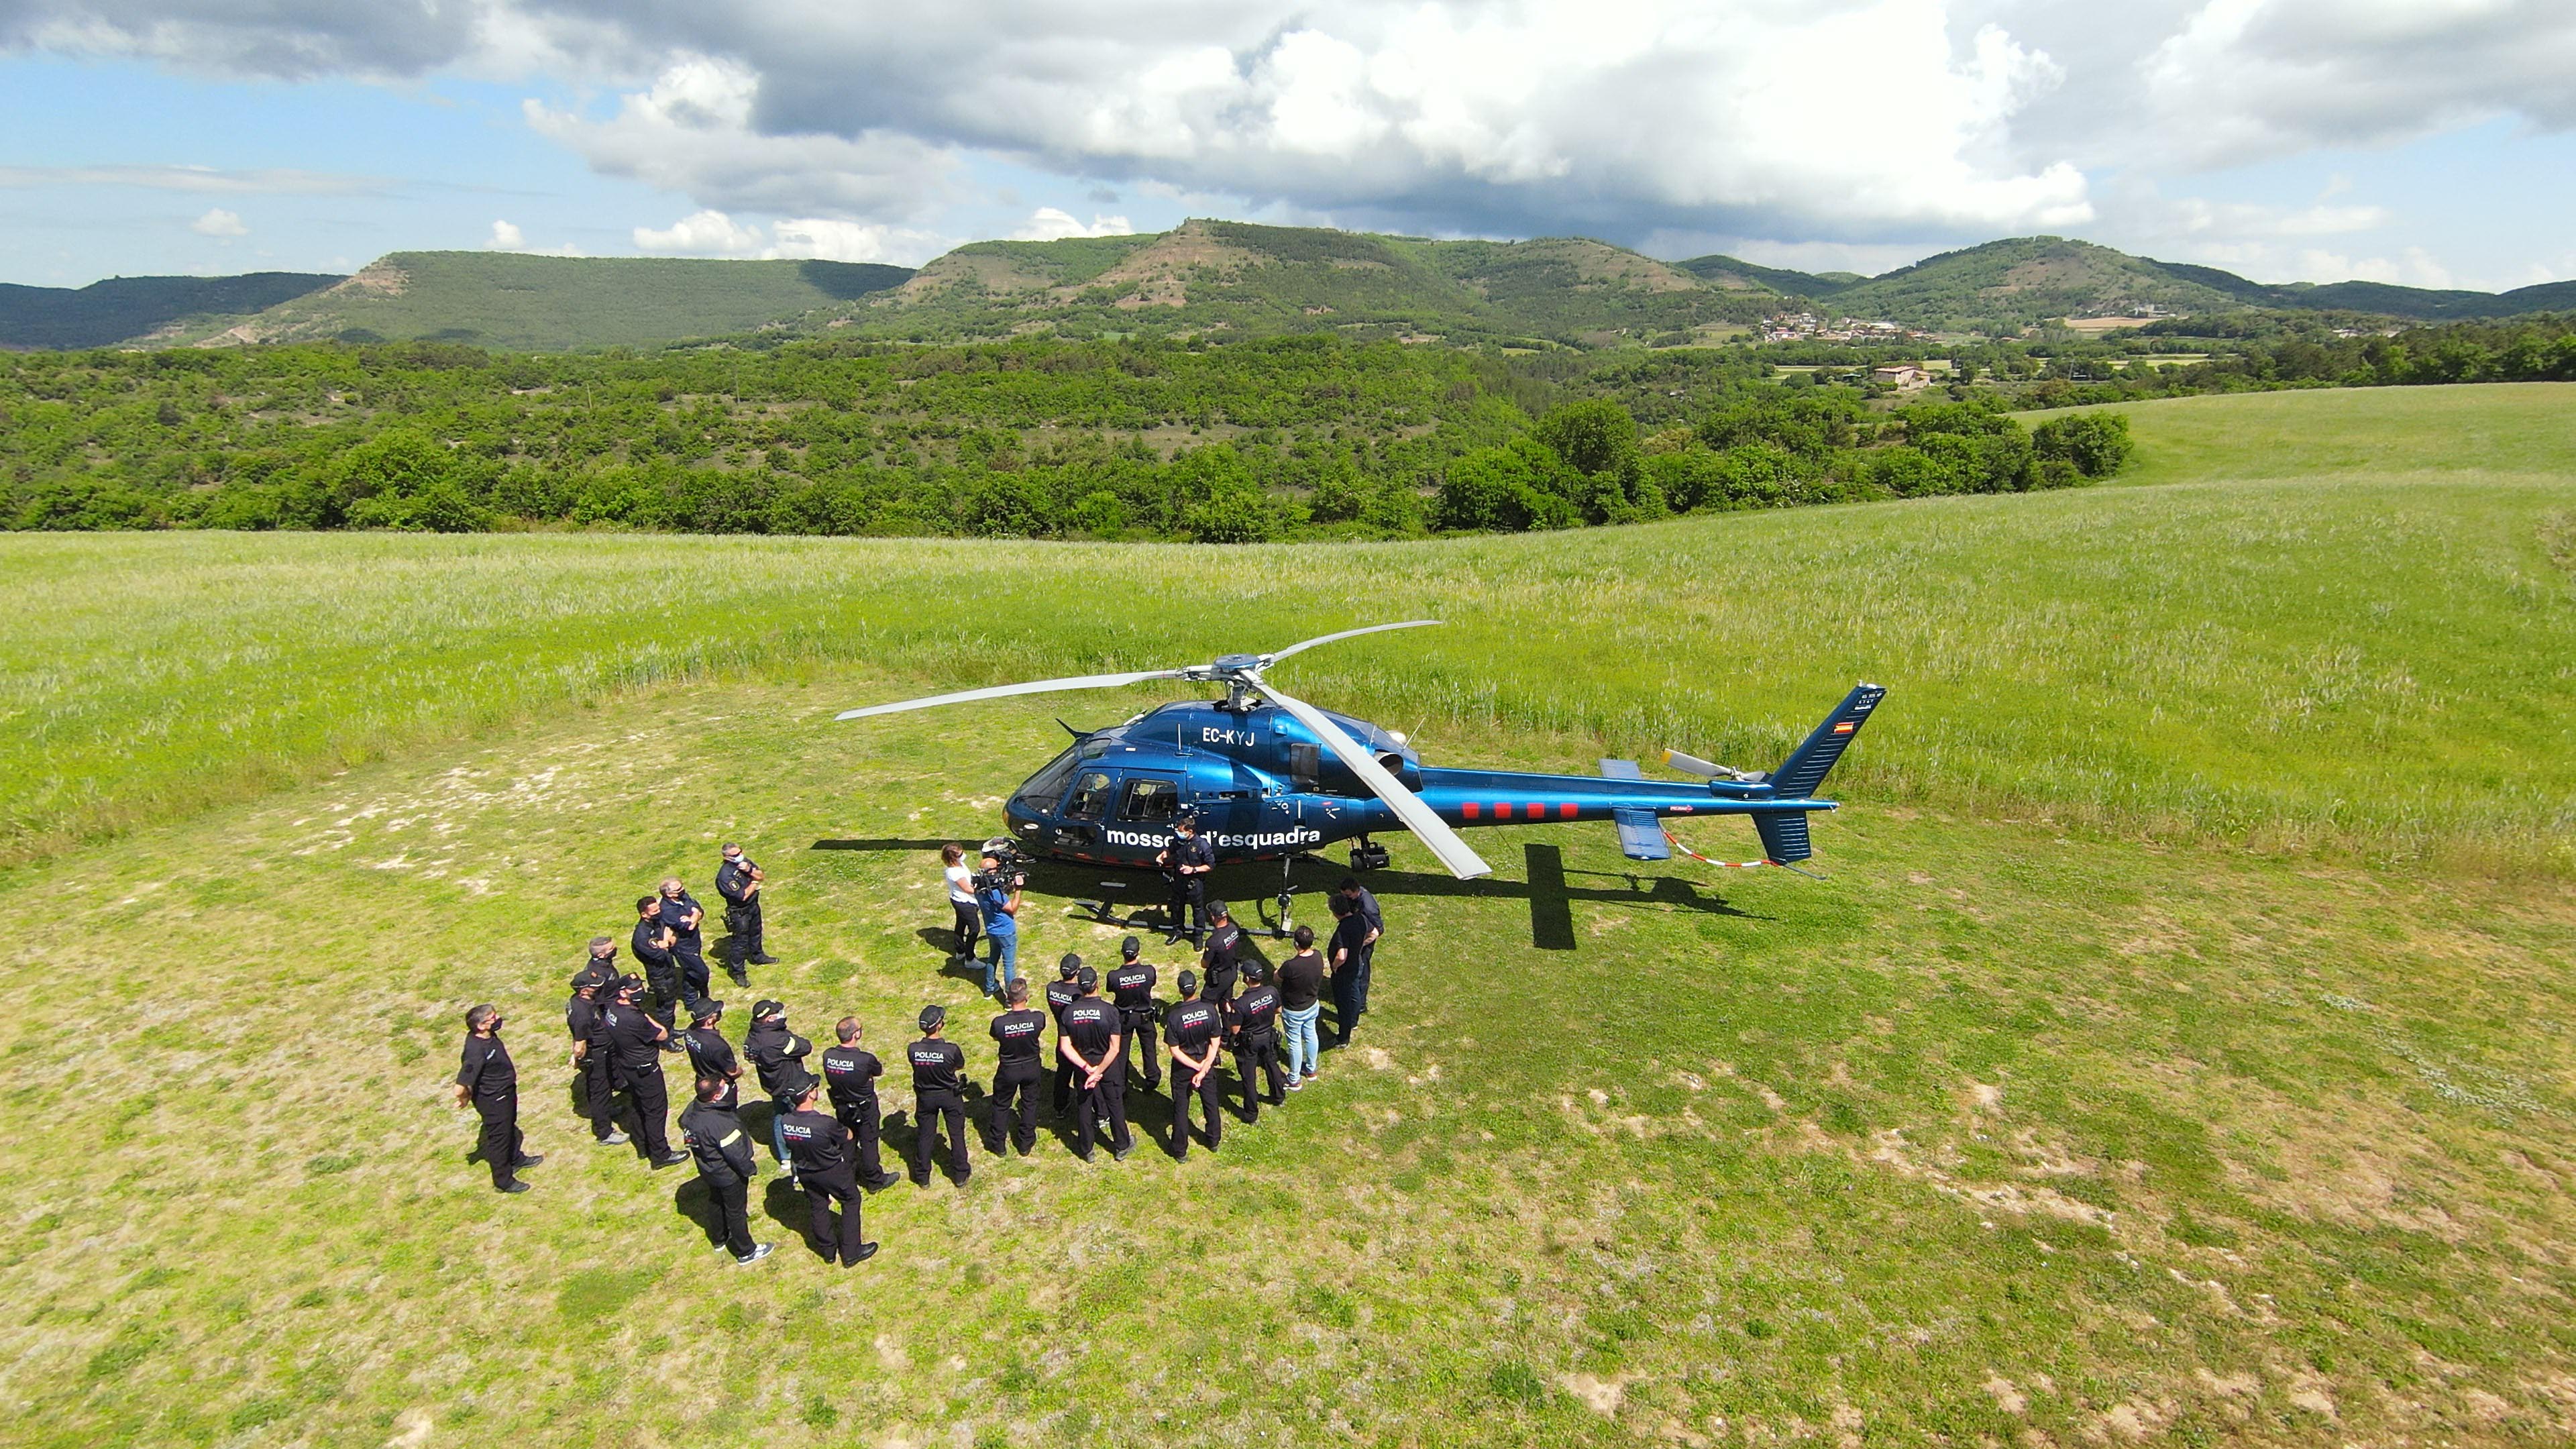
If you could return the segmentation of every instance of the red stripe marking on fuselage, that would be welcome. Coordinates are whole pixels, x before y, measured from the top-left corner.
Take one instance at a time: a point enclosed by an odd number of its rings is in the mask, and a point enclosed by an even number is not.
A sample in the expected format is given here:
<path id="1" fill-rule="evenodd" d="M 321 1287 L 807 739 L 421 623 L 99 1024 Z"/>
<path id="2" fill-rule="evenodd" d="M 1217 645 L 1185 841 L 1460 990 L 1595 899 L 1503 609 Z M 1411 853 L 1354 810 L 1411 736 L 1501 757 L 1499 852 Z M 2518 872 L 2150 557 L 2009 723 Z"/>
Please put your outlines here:
<path id="1" fill-rule="evenodd" d="M 1513 806 L 1508 802 L 1498 802 L 1495 806 L 1495 818 L 1499 820 L 1508 820 L 1513 818 Z"/>
<path id="2" fill-rule="evenodd" d="M 1482 802 L 1470 801 L 1464 803 L 1461 808 L 1462 815 L 1464 819 L 1472 820 L 1480 818 L 1482 811 Z"/>

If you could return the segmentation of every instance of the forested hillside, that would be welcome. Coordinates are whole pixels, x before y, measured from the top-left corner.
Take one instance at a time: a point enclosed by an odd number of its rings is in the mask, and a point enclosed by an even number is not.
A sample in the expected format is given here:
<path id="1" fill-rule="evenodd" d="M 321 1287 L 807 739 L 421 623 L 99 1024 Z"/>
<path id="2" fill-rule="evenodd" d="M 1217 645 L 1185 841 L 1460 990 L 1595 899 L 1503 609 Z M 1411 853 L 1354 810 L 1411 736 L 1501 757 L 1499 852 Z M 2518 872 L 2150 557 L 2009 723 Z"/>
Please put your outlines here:
<path id="1" fill-rule="evenodd" d="M 338 275 L 266 272 L 223 277 L 142 277 L 106 279 L 78 289 L 0 284 L 0 349 L 78 349 L 105 346 L 165 333 L 201 332 L 341 282 Z"/>
<path id="2" fill-rule="evenodd" d="M 1034 343 L 958 348 L 807 344 L 631 356 L 510 357 L 432 343 L 0 358 L 0 467 L 9 479 L 6 520 L 18 528 L 142 527 L 479 529 L 537 524 L 738 532 L 1184 537 L 1222 543 L 1314 533 L 1405 535 L 1429 529 L 1516 529 L 1627 521 L 1673 512 L 2064 485 L 2118 466 L 2117 441 L 2031 435 L 2000 413 L 2001 397 L 1875 413 L 1860 388 L 1806 388 L 1796 397 L 1760 380 L 1766 365 L 1734 349 L 1607 355 L 1594 367 L 1534 376 L 1491 354 L 1314 337 L 1226 344 Z"/>

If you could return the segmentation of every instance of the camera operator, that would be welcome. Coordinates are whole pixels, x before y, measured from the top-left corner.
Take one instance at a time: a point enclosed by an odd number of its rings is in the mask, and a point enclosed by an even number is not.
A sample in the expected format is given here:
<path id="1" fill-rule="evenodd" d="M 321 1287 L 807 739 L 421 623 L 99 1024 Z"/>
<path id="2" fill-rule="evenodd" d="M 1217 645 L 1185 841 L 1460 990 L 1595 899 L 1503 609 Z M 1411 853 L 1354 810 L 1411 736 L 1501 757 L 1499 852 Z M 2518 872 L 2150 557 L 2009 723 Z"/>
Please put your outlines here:
<path id="1" fill-rule="evenodd" d="M 1198 831 L 1194 814 L 1183 813 L 1174 820 L 1176 838 L 1157 855 L 1169 888 L 1167 911 L 1169 918 L 1167 946 L 1187 936 L 1195 946 L 1202 938 L 1207 926 L 1205 885 L 1215 863 L 1211 845 Z"/>
<path id="2" fill-rule="evenodd" d="M 761 896 L 765 873 L 743 853 L 741 845 L 729 843 L 723 847 L 723 862 L 714 880 L 718 894 L 726 901 L 725 922 L 731 951 L 727 964 L 732 981 L 738 986 L 749 986 L 748 964 L 776 964 L 776 959 L 765 951 L 763 906 Z"/>
<path id="3" fill-rule="evenodd" d="M 1018 941 L 1016 917 L 1021 907 L 1021 894 L 1026 878 L 1015 857 L 1006 862 L 1003 856 L 990 849 L 981 857 L 981 868 L 974 881 L 988 949 L 983 990 L 987 996 L 1001 999 L 1010 982 L 1017 979 L 1016 960 Z"/>

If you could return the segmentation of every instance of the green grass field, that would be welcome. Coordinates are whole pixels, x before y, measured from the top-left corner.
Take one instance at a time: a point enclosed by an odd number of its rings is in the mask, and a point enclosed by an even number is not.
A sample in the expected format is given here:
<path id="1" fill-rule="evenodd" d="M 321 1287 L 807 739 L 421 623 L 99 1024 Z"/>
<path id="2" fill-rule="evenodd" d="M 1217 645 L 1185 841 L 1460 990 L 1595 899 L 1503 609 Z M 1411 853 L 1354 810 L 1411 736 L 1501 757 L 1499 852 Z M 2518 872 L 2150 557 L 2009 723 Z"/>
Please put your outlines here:
<path id="1" fill-rule="evenodd" d="M 2549 1444 L 2575 1433 L 2576 1023 L 2568 1005 L 2576 472 L 2527 442 L 2511 467 L 2445 468 L 2424 448 L 2284 475 L 2260 460 L 2146 486 L 1742 516 L 1533 538 L 1248 550 L 591 537 L 10 537 L 0 643 L 14 1006 L 0 1046 L 21 1069 L 0 1357 L 15 1443 L 657 1444 L 789 1434 L 880 1444 Z M 1317 1085 L 1185 1164 L 986 1156 L 969 1189 L 897 1187 L 869 1204 L 876 1261 L 827 1271 L 797 1244 L 794 1195 L 755 1197 L 780 1254 L 737 1270 L 690 1219 L 687 1178 L 584 1143 L 561 1067 L 558 982 L 643 885 L 676 869 L 706 894 L 718 843 L 740 837 L 771 867 L 774 967 L 758 977 L 808 1036 L 854 1010 L 888 1051 L 925 1000 L 950 1006 L 980 1077 L 992 1062 L 970 980 L 942 972 L 934 841 L 989 831 L 1000 799 L 1062 736 L 1161 696 L 1062 697 L 839 726 L 832 711 L 925 688 L 1188 659 L 1419 614 L 1451 626 L 1300 656 L 1282 684 L 1413 733 L 1433 762 L 1573 769 L 1666 743 L 1764 767 L 1858 675 L 1895 691 L 1841 773 L 1813 878 L 1625 862 L 1602 827 L 1480 832 L 1497 878 L 1461 886 L 1398 839 L 1377 1010 Z M 2489 388 L 2196 401 L 2136 408 L 2145 464 L 2229 430 L 2425 431 L 2553 428 L 2562 393 Z M 445 1092 L 464 1004 L 510 1009 L 539 1190 L 491 1195 Z M 1032 903 L 1023 961 L 1114 950 L 1115 934 L 1062 912 L 1098 875 L 1061 870 Z M 1744 859 L 1750 834 L 1712 823 L 1679 832 L 1710 856 Z M 1248 870 L 1220 882 L 1248 902 L 1274 877 Z M 1165 1099 L 1130 1097 L 1150 1143 Z"/>

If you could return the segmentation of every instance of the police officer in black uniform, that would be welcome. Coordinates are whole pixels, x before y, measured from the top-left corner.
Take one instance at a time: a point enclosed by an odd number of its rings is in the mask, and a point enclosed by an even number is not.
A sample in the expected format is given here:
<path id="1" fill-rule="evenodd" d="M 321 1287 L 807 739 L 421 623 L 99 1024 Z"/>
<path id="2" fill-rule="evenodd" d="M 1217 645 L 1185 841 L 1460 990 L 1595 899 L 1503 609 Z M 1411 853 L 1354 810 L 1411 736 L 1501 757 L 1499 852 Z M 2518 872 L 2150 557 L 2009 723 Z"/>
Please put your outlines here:
<path id="1" fill-rule="evenodd" d="M 481 1119 L 480 1152 L 489 1168 L 494 1189 L 504 1193 L 523 1193 L 530 1188 L 515 1177 L 516 1169 L 537 1165 L 543 1158 L 524 1153 L 522 1135 L 517 1126 L 516 1069 L 499 1035 L 504 1017 L 489 1003 L 472 1006 L 464 1016 L 467 1029 L 459 1071 L 454 1080 L 456 1106 L 473 1105 Z"/>
<path id="2" fill-rule="evenodd" d="M 1024 1158 L 1035 1146 L 1038 1086 L 1046 1074 L 1041 1062 L 1048 1014 L 1029 1008 L 1026 980 L 1014 980 L 1006 990 L 1007 1009 L 992 1020 L 988 1032 L 998 1045 L 998 1060 L 992 1087 L 992 1149 L 999 1154 L 1006 1137 Z"/>
<path id="3" fill-rule="evenodd" d="M 1157 855 L 1168 884 L 1167 912 L 1169 917 L 1167 944 L 1180 941 L 1186 934 L 1194 943 L 1200 939 L 1207 925 L 1205 886 L 1214 865 L 1213 849 L 1198 831 L 1194 814 L 1183 813 L 1174 820 L 1176 838 Z"/>
<path id="4" fill-rule="evenodd" d="M 1241 968 L 1246 990 L 1231 1004 L 1229 1032 L 1243 1095 L 1243 1115 L 1246 1122 L 1257 1122 L 1261 1100 L 1255 1076 L 1266 1071 L 1269 1090 L 1266 1100 L 1275 1105 L 1284 1102 L 1286 1080 L 1277 1033 L 1280 1001 L 1276 988 L 1267 984 L 1265 967 L 1254 961 Z"/>
<path id="5" fill-rule="evenodd" d="M 610 1051 L 606 1037 L 601 996 L 618 978 L 605 963 L 614 958 L 614 944 L 603 936 L 592 941 L 593 954 L 589 962 L 570 980 L 572 994 L 565 1007 L 565 1022 L 573 1043 L 572 1060 L 582 1079 L 585 1105 L 595 1142 L 601 1145 L 623 1144 L 630 1139 L 615 1126 L 615 1092 L 610 1077 Z M 605 942 L 609 953 L 603 957 L 597 949 Z"/>
<path id="6" fill-rule="evenodd" d="M 762 889 L 766 874 L 744 854 L 741 846 L 729 843 L 723 847 L 723 860 L 716 877 L 716 891 L 726 901 L 725 922 L 732 950 L 726 966 L 736 985 L 749 986 L 747 964 L 776 964 L 776 958 L 765 952 Z"/>
<path id="7" fill-rule="evenodd" d="M 1079 954 L 1068 953 L 1060 959 L 1058 979 L 1045 987 L 1046 1006 L 1056 1022 L 1059 1044 L 1062 1039 L 1063 1024 L 1062 1013 L 1081 995 L 1075 979 L 1083 964 Z M 1072 1066 L 1058 1052 L 1053 1064 L 1050 1109 L 1055 1118 L 1061 1120 L 1070 1108 L 1071 1098 Z"/>
<path id="8" fill-rule="evenodd" d="M 1122 961 L 1108 976 L 1107 985 L 1112 1003 L 1119 1010 L 1129 1083 L 1141 1073 L 1147 1091 L 1161 1086 L 1161 1062 L 1157 1042 L 1158 1007 L 1153 994 L 1159 977 L 1155 967 L 1138 959 L 1142 946 L 1137 937 L 1129 936 L 1122 941 Z"/>
<path id="9" fill-rule="evenodd" d="M 659 895 L 640 898 L 637 903 L 638 923 L 631 936 L 630 947 L 652 995 L 646 1007 L 666 1028 L 674 1027 L 673 1007 L 682 997 L 682 981 L 673 951 L 675 935 L 663 918 Z"/>
<path id="10" fill-rule="evenodd" d="M 691 1007 L 692 1025 L 681 1037 L 697 1078 L 717 1078 L 727 1085 L 718 1104 L 725 1111 L 738 1113 L 740 1102 L 737 1083 L 744 1070 L 733 1049 L 718 1028 L 726 1003 L 714 1000 L 700 1000 Z"/>
<path id="11" fill-rule="evenodd" d="M 674 1151 L 667 1140 L 668 1094 L 659 1054 L 678 1048 L 669 1031 L 638 1004 L 646 984 L 632 974 L 619 980 L 615 1002 L 604 1011 L 605 1030 L 610 1046 L 613 1085 L 627 1094 L 637 1114 L 640 1140 L 649 1161 L 657 1169 L 689 1161 L 688 1154 Z"/>
<path id="12" fill-rule="evenodd" d="M 1206 1126 L 1206 1144 L 1212 1152 L 1220 1146 L 1222 1129 L 1221 1084 L 1216 1066 L 1223 1041 L 1223 1013 L 1220 1007 L 1199 998 L 1199 983 L 1194 973 L 1183 969 L 1175 980 L 1180 999 L 1168 1010 L 1168 1047 L 1172 1064 L 1172 1153 L 1176 1160 L 1187 1160 L 1191 1136 L 1190 1105 L 1195 1099 L 1202 1108 Z"/>
<path id="13" fill-rule="evenodd" d="M 1101 1122 L 1108 1122 L 1113 1160 L 1124 1160 L 1133 1148 L 1124 1106 L 1125 1072 L 1118 1057 L 1122 1047 L 1121 1019 L 1116 1007 L 1098 997 L 1098 974 L 1086 966 L 1077 972 L 1076 983 L 1082 995 L 1063 1012 L 1059 1052 L 1074 1070 L 1076 1101 L 1076 1155 L 1085 1162 L 1093 1161 L 1093 1145 Z"/>
<path id="14" fill-rule="evenodd" d="M 749 1229 L 748 1188 L 756 1173 L 756 1152 L 737 1114 L 722 1104 L 737 1096 L 731 1079 L 703 1075 L 696 1079 L 694 1099 L 679 1117 L 684 1139 L 718 1209 L 720 1244 L 745 1266 L 769 1255 L 774 1245 L 754 1242 Z"/>
<path id="15" fill-rule="evenodd" d="M 661 919 L 672 935 L 671 952 L 681 978 L 681 985 L 691 1000 L 710 994 L 711 978 L 703 952 L 703 908 L 688 894 L 684 883 L 676 876 L 662 881 L 660 887 Z"/>
<path id="16" fill-rule="evenodd" d="M 1201 955 L 1203 999 L 1223 1010 L 1231 1004 L 1237 990 L 1240 970 L 1239 955 L 1243 942 L 1242 930 L 1232 922 L 1229 904 L 1219 901 L 1209 904 L 1212 925 Z"/>
<path id="17" fill-rule="evenodd" d="M 870 1191 L 882 1190 L 900 1179 L 884 1169 L 881 1157 L 881 1112 L 876 1083 L 885 1071 L 879 1058 L 860 1044 L 864 1030 L 856 1017 L 843 1017 L 835 1026 L 837 1045 L 826 1049 L 819 1059 L 835 1117 L 850 1130 L 858 1147 L 857 1180 Z"/>
<path id="18" fill-rule="evenodd" d="M 854 1175 L 855 1139 L 846 1127 L 818 1108 L 820 1082 L 799 1064 L 790 1063 L 780 1081 L 780 1092 L 787 1094 L 792 1108 L 782 1120 L 798 1182 L 807 1196 L 814 1250 L 828 1263 L 836 1259 L 844 1266 L 852 1266 L 876 1254 L 879 1244 L 863 1241 L 863 1199 Z M 833 1209 L 835 1202 L 841 1207 L 836 1224 Z"/>
<path id="19" fill-rule="evenodd" d="M 760 1085 L 773 1096 L 772 1132 L 774 1152 L 781 1167 L 793 1173 L 792 1157 L 779 1124 L 792 1108 L 792 1100 L 785 1095 L 783 1084 L 791 1080 L 786 1069 L 792 1064 L 803 1074 L 801 1060 L 813 1050 L 812 1043 L 789 1030 L 785 1021 L 786 1007 L 778 1001 L 765 999 L 755 1003 L 752 1023 L 746 1037 L 743 1053 L 755 1067 Z"/>
<path id="20" fill-rule="evenodd" d="M 1385 927 L 1382 910 L 1375 896 L 1363 887 L 1356 877 L 1346 877 L 1339 883 L 1339 892 L 1365 926 L 1359 933 L 1357 952 L 1358 970 L 1355 997 L 1356 1013 L 1366 1013 L 1375 947 L 1383 938 Z"/>
<path id="21" fill-rule="evenodd" d="M 946 1009 L 934 1004 L 924 1007 L 918 1019 L 923 1038 L 911 1044 L 906 1052 L 913 1071 L 915 1091 L 916 1146 L 912 1173 L 917 1184 L 928 1186 L 939 1141 L 940 1123 L 944 1118 L 950 1146 L 949 1159 L 951 1177 L 961 1187 L 971 1176 L 972 1166 L 967 1143 L 963 1098 L 966 1058 L 962 1048 L 942 1036 Z"/>

